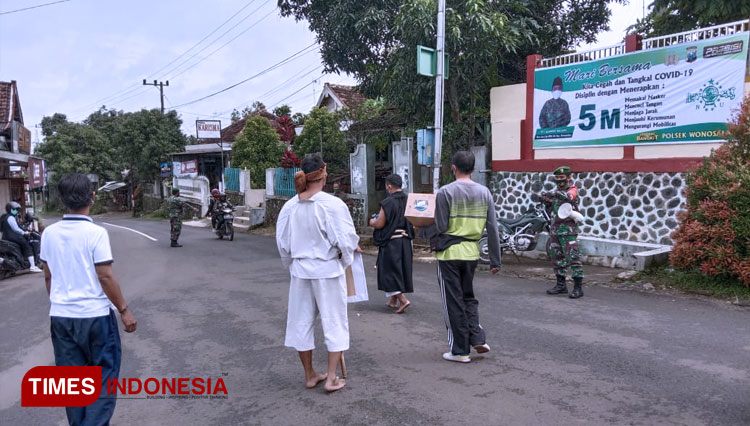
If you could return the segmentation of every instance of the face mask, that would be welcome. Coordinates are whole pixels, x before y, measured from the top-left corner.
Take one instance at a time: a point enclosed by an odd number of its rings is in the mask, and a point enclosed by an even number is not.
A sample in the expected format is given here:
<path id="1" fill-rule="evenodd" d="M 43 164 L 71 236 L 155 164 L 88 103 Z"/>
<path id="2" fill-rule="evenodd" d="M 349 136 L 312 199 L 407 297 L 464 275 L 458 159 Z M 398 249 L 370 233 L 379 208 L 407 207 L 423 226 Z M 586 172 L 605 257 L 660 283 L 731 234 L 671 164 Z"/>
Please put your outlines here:
<path id="1" fill-rule="evenodd" d="M 560 90 L 553 90 L 552 93 L 553 98 L 555 99 L 559 99 L 561 96 L 562 91 Z"/>
<path id="2" fill-rule="evenodd" d="M 12 211 L 11 209 L 11 214 L 14 216 L 18 214 L 18 210 L 13 209 Z"/>

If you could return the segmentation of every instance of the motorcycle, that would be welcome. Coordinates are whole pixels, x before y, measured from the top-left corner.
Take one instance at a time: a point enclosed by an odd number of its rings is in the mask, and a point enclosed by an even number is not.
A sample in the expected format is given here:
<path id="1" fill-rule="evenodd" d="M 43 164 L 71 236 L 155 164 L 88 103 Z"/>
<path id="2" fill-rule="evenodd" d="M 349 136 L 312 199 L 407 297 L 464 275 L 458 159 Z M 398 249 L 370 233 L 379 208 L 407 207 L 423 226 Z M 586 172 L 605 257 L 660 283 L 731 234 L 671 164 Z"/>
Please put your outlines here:
<path id="1" fill-rule="evenodd" d="M 25 237 L 29 242 L 33 250 L 36 265 L 40 265 L 41 234 L 39 231 L 39 220 L 37 216 L 31 214 L 27 214 L 24 221 L 19 227 L 23 230 L 29 232 L 29 235 Z"/>
<path id="2" fill-rule="evenodd" d="M 538 241 L 538 234 L 543 231 L 549 231 L 550 216 L 549 213 L 543 204 L 539 203 L 517 218 L 513 219 L 498 219 L 497 223 L 499 235 L 501 251 L 509 250 L 514 253 L 518 251 L 531 251 L 536 248 Z M 488 238 L 486 232 L 478 242 L 481 263 L 490 264 Z"/>
<path id="3" fill-rule="evenodd" d="M 16 243 L 6 240 L 0 240 L 0 279 L 4 279 L 8 277 L 13 276 L 22 271 L 27 270 L 30 266 L 27 259 L 23 257 L 20 247 Z M 27 215 L 23 223 L 19 223 L 19 228 L 30 233 L 25 237 L 29 242 L 32 248 L 35 260 L 35 264 L 40 265 L 39 257 L 40 251 L 41 234 L 38 230 L 38 218 L 33 215 Z"/>
<path id="4" fill-rule="evenodd" d="M 215 231 L 219 239 L 223 239 L 226 235 L 231 242 L 234 238 L 233 219 L 234 219 L 233 213 L 235 209 L 231 207 L 224 203 L 219 209 L 217 213 L 218 216 Z"/>

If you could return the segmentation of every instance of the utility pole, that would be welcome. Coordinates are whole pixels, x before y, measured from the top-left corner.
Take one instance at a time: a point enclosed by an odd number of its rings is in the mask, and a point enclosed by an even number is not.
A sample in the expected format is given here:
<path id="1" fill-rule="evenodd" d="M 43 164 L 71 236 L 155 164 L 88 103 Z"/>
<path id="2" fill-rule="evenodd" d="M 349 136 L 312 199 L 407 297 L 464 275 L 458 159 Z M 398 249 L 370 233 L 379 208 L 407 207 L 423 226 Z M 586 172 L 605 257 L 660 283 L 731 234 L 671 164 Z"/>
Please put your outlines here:
<path id="1" fill-rule="evenodd" d="M 443 131 L 444 80 L 444 61 L 445 57 L 444 48 L 445 26 L 445 0 L 438 0 L 437 46 L 436 48 L 437 60 L 435 102 L 435 115 L 434 119 L 435 141 L 434 159 L 433 180 L 433 193 L 436 194 L 439 188 L 441 161 L 441 155 Z"/>
<path id="2" fill-rule="evenodd" d="M 169 86 L 169 81 L 163 82 L 157 82 L 157 80 L 154 80 L 153 83 L 147 83 L 146 79 L 143 79 L 143 85 L 153 85 L 151 86 L 159 87 L 160 92 L 161 106 L 161 113 L 164 114 L 164 95 L 163 90 L 164 86 Z"/>

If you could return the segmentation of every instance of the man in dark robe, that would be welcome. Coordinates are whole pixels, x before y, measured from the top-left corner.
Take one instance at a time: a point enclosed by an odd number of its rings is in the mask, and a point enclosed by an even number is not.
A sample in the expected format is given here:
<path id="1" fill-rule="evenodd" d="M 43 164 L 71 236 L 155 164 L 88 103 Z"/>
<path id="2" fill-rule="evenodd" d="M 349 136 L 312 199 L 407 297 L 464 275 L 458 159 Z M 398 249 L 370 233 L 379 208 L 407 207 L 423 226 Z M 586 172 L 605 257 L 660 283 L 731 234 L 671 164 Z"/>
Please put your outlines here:
<path id="1" fill-rule="evenodd" d="M 562 79 L 557 77 L 553 80 L 552 95 L 552 99 L 547 100 L 543 106 L 539 116 L 539 123 L 541 128 L 555 128 L 568 126 L 571 120 L 571 116 L 569 106 L 567 102 L 561 98 L 563 87 Z"/>
<path id="2" fill-rule="evenodd" d="M 407 195 L 402 192 L 402 178 L 396 174 L 390 174 L 386 179 L 386 190 L 390 196 L 381 201 L 381 208 L 379 214 L 374 218 L 370 220 L 370 225 L 374 228 L 373 241 L 379 248 L 377 264 L 378 289 L 385 292 L 390 299 L 387 305 L 392 308 L 397 309 L 396 313 L 403 313 L 411 304 L 404 294 L 413 292 L 412 273 L 412 241 L 414 237 L 414 228 L 404 217 L 407 200 Z"/>

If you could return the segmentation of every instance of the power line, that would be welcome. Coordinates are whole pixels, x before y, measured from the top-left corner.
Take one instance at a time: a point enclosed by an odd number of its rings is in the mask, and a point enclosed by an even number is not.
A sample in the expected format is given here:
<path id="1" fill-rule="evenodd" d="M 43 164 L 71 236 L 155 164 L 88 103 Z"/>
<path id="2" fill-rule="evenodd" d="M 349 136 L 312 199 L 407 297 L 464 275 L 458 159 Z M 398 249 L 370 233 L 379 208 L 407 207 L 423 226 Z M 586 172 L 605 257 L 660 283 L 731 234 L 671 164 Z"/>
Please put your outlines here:
<path id="1" fill-rule="evenodd" d="M 267 68 L 262 71 L 243 80 L 218 91 L 194 100 L 172 107 L 174 109 L 199 102 L 232 89 L 251 80 L 263 75 L 297 58 L 301 54 L 307 50 L 316 45 L 318 42 L 314 42 L 299 51 L 277 63 Z"/>
<path id="2" fill-rule="evenodd" d="M 195 44 L 171 61 L 164 66 L 147 77 L 150 78 L 154 76 L 171 65 L 192 50 L 198 46 L 230 21 L 245 9 L 255 2 L 257 0 L 251 0 L 235 13 L 212 31 Z M 251 15 L 248 15 L 239 21 L 237 25 L 246 19 Z M 207 45 L 209 46 L 217 41 L 221 36 L 217 38 L 217 39 Z"/>
<path id="3" fill-rule="evenodd" d="M 316 71 L 322 67 L 322 65 L 317 65 L 311 69 L 306 72 L 304 70 L 294 75 L 278 85 L 271 89 L 267 92 L 261 95 L 254 98 L 256 100 L 261 100 L 266 97 L 277 92 L 281 87 L 286 87 L 289 82 L 296 77 L 300 77 L 291 82 L 292 84 L 310 74 Z M 248 105 L 253 99 L 249 100 L 241 103 L 231 108 L 224 110 L 214 114 L 225 114 L 242 107 L 244 105 Z M 304 72 L 306 74 L 300 76 Z"/>
<path id="4" fill-rule="evenodd" d="M 4 12 L 0 12 L 0 15 L 12 14 L 13 13 L 39 8 L 52 5 L 72 1 L 70 0 L 62 0 L 54 2 L 23 8 Z"/>
<path id="5" fill-rule="evenodd" d="M 313 84 L 324 75 L 320 75 L 320 76 L 310 82 L 304 86 L 303 86 L 296 91 L 285 97 L 280 100 L 271 106 L 270 108 L 273 108 L 280 104 L 286 100 L 300 92 L 304 89 Z"/>
<path id="6" fill-rule="evenodd" d="M 231 39 L 201 59 L 181 71 L 177 74 L 170 77 L 173 80 L 204 61 L 219 51 L 254 27 L 273 13 L 276 9 L 275 6 L 272 10 Z M 209 44 L 173 69 L 168 72 L 174 72 L 211 45 Z M 257 11 L 270 2 L 270 0 L 263 4 L 248 15 L 245 19 Z M 215 40 L 216 41 L 225 35 L 235 27 L 232 27 Z"/>
<path id="7" fill-rule="evenodd" d="M 137 95 L 130 96 L 126 98 L 115 101 L 118 97 L 125 96 L 140 90 L 140 94 L 145 93 L 145 90 L 142 90 L 142 85 L 134 84 L 85 106 L 85 109 L 98 106 L 105 101 L 112 103 L 120 103 Z M 178 60 L 211 36 L 224 26 L 245 9 L 257 0 L 251 0 L 207 35 L 189 49 L 188 49 L 171 61 L 153 73 L 149 74 L 147 78 L 150 78 L 157 74 Z M 222 37 L 220 36 L 203 48 L 201 51 L 218 41 Z M 251 13 L 240 20 L 237 25 L 253 14 Z M 179 68 L 178 66 L 175 70 Z"/>

